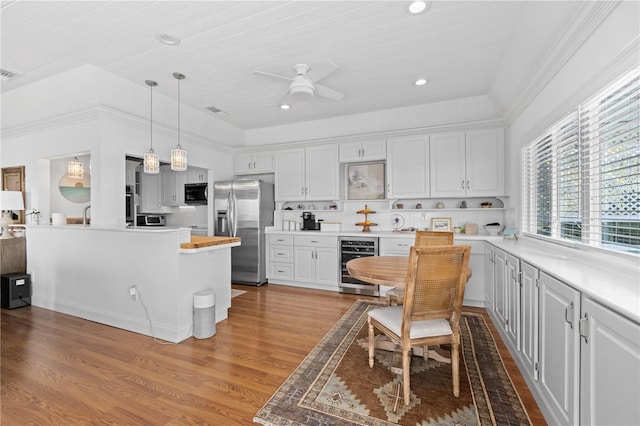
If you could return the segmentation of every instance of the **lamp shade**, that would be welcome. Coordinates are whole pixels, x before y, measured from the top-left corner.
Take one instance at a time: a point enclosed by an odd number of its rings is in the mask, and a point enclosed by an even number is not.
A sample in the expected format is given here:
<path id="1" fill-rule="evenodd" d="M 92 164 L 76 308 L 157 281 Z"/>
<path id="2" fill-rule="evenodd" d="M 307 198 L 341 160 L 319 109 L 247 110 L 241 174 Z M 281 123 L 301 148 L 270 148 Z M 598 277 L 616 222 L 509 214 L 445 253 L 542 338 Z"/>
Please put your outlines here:
<path id="1" fill-rule="evenodd" d="M 0 210 L 8 210 L 13 211 L 20 210 L 24 210 L 24 206 L 23 195 L 21 191 L 8 191 L 0 191 Z"/>

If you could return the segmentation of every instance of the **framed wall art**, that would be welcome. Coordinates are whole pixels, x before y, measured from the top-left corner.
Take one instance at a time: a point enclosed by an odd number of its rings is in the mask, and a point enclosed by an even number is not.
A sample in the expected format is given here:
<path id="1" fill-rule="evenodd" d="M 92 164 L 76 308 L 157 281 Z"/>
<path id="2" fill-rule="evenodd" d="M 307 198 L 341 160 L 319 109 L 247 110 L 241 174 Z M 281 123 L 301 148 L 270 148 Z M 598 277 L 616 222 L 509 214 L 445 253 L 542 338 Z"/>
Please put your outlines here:
<path id="1" fill-rule="evenodd" d="M 374 163 L 359 163 L 349 164 L 346 166 L 347 184 L 347 199 L 352 200 L 367 200 L 384 199 L 386 186 L 385 181 L 385 166 L 384 162 L 376 162 Z"/>
<path id="2" fill-rule="evenodd" d="M 451 218 L 432 218 L 431 221 L 431 230 L 434 231 L 447 232 L 451 232 L 452 230 L 452 222 Z"/>
<path id="3" fill-rule="evenodd" d="M 2 168 L 2 190 L 19 191 L 23 192 L 23 200 L 24 202 L 25 188 L 25 166 L 17 166 L 13 167 L 6 167 Z M 25 223 L 25 211 L 23 210 L 15 213 L 18 215 L 18 223 L 21 224 Z"/>

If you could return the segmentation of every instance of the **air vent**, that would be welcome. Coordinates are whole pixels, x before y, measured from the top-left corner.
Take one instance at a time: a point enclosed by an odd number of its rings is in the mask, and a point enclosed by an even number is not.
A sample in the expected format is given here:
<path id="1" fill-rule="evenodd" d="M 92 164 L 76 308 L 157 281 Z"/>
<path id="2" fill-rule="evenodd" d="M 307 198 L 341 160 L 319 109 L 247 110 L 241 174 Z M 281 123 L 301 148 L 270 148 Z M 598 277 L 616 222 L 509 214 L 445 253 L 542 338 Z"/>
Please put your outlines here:
<path id="1" fill-rule="evenodd" d="M 14 70 L 11 70 L 7 68 L 0 67 L 0 77 L 4 80 L 8 80 L 14 77 L 21 75 L 22 73 L 19 72 Z"/>
<path id="2" fill-rule="evenodd" d="M 217 115 L 224 116 L 228 115 L 227 113 L 214 106 L 207 106 L 209 107 L 205 107 L 205 109 Z"/>

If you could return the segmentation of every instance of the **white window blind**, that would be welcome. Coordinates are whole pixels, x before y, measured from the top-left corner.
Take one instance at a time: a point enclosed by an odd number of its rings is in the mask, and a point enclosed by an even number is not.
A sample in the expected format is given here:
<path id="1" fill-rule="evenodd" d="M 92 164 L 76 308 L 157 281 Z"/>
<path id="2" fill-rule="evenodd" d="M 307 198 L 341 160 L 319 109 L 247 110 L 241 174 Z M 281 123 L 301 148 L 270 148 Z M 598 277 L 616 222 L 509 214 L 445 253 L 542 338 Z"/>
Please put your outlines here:
<path id="1" fill-rule="evenodd" d="M 640 254 L 640 81 L 637 69 L 613 84 L 566 116 L 523 149 L 523 231 L 554 239 L 576 242 L 592 246 L 632 253 Z"/>

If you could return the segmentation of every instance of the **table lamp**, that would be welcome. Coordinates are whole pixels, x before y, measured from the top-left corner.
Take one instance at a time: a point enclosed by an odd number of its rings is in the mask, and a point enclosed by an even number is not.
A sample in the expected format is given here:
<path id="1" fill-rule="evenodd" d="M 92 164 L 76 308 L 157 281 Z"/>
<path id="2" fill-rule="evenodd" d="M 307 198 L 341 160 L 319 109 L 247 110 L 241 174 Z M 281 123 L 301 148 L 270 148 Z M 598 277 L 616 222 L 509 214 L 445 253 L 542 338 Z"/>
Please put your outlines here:
<path id="1" fill-rule="evenodd" d="M 13 222 L 13 211 L 20 210 L 24 210 L 23 195 L 21 191 L 0 191 L 0 208 L 3 212 L 0 224 L 2 228 L 2 234 L 0 239 L 14 238 L 8 226 Z"/>

